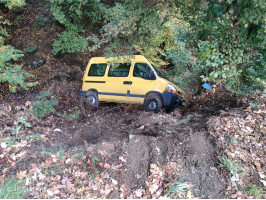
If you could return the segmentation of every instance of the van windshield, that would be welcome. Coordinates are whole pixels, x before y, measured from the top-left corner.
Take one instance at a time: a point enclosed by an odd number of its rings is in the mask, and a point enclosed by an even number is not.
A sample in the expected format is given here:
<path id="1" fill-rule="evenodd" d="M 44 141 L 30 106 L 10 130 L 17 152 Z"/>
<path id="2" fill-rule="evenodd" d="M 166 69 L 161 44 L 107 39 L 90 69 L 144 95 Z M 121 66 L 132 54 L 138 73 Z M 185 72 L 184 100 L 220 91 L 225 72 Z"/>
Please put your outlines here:
<path id="1" fill-rule="evenodd" d="M 152 64 L 152 65 L 158 76 L 167 80 L 170 81 L 167 77 L 165 73 L 157 67 L 156 66 Z"/>

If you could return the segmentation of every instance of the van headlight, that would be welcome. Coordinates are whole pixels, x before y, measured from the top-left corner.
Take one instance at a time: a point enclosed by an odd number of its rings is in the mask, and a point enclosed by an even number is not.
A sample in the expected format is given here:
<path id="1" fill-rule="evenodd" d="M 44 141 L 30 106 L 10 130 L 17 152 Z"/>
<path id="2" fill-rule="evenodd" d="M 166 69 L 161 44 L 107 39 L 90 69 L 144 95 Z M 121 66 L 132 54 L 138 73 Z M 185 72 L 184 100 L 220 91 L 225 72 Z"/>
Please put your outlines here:
<path id="1" fill-rule="evenodd" d="M 176 89 L 172 84 L 168 84 L 165 89 L 165 91 L 170 92 L 176 94 L 178 94 Z"/>

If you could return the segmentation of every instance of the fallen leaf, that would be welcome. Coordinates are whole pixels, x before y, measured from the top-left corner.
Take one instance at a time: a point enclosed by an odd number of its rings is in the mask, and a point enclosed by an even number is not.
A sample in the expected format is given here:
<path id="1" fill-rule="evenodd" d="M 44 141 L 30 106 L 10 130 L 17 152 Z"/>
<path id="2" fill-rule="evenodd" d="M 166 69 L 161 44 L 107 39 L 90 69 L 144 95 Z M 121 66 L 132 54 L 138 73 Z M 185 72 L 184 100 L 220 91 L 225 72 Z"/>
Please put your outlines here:
<path id="1" fill-rule="evenodd" d="M 192 196 L 192 194 L 191 190 L 188 190 L 186 195 L 188 199 L 189 197 L 189 200 Z"/>
<path id="2" fill-rule="evenodd" d="M 110 168 L 110 164 L 106 163 L 105 163 L 103 167 L 107 169 Z"/>
<path id="3" fill-rule="evenodd" d="M 116 185 L 118 184 L 117 180 L 113 179 L 112 178 L 112 182 L 115 186 Z"/>
<path id="4" fill-rule="evenodd" d="M 40 173 L 38 176 L 39 180 L 44 180 L 46 177 L 44 174 Z"/>
<path id="5" fill-rule="evenodd" d="M 7 144 L 3 142 L 1 144 L 1 148 L 3 148 L 3 149 L 7 148 Z"/>
<path id="6" fill-rule="evenodd" d="M 47 192 L 48 196 L 53 196 L 54 195 L 52 191 L 48 189 Z"/>
<path id="7" fill-rule="evenodd" d="M 265 179 L 266 177 L 264 174 L 259 172 L 259 174 L 260 178 Z"/>
<path id="8" fill-rule="evenodd" d="M 264 186 L 265 188 L 266 186 L 266 181 L 264 180 L 260 180 L 260 182 L 262 182 Z"/>
<path id="9" fill-rule="evenodd" d="M 41 135 L 42 141 L 45 142 L 48 140 L 47 136 L 43 135 Z"/>
<path id="10" fill-rule="evenodd" d="M 140 198 L 141 197 L 143 196 L 143 191 L 144 193 L 143 189 L 140 189 L 136 190 L 136 194 L 135 192 L 136 197 Z"/>
<path id="11" fill-rule="evenodd" d="M 152 194 L 153 194 L 158 190 L 159 186 L 160 185 L 155 184 L 151 184 L 153 185 L 149 188 L 149 192 Z"/>
<path id="12" fill-rule="evenodd" d="M 26 171 L 21 171 L 17 172 L 16 178 L 17 177 L 18 179 L 22 179 L 26 177 L 27 171 L 25 170 Z"/>

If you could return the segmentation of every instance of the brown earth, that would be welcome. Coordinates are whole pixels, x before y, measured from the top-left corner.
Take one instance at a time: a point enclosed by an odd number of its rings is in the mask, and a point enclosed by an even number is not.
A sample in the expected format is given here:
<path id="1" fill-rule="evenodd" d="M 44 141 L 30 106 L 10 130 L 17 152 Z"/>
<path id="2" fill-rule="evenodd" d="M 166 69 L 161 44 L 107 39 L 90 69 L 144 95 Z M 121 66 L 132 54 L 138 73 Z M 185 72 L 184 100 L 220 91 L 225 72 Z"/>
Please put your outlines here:
<path id="1" fill-rule="evenodd" d="M 199 114 L 180 114 L 180 109 L 176 109 L 172 112 L 168 114 L 162 112 L 158 114 L 150 113 L 145 113 L 140 107 L 135 113 L 131 112 L 127 113 L 123 111 L 123 107 L 119 105 L 103 105 L 98 108 L 93 108 L 86 122 L 72 124 L 57 124 L 57 126 L 65 135 L 64 144 L 71 148 L 75 146 L 86 149 L 88 153 L 111 158 L 113 163 L 119 163 L 119 157 L 125 155 L 125 160 L 124 172 L 119 175 L 119 183 L 124 184 L 132 191 L 145 187 L 145 182 L 148 178 L 151 164 L 155 164 L 163 167 L 169 162 L 173 162 L 178 163 L 180 167 L 175 169 L 179 177 L 193 185 L 192 193 L 199 198 L 224 198 L 225 180 L 221 174 L 217 163 L 215 142 L 209 137 L 206 127 L 206 116 Z M 58 140 L 62 141 L 61 136 Z"/>

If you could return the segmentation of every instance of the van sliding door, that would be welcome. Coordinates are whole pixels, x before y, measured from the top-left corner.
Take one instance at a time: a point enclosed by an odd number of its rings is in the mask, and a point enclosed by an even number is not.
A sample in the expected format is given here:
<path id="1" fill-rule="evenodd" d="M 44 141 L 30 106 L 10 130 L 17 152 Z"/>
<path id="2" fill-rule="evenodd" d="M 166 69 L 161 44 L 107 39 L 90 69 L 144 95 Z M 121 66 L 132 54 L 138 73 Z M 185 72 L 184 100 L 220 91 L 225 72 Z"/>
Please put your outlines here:
<path id="1" fill-rule="evenodd" d="M 120 103 L 126 102 L 128 93 L 128 87 L 129 87 L 131 83 L 129 77 L 129 73 L 131 65 L 130 63 L 117 63 L 112 65 L 110 65 L 108 73 L 106 79 L 105 89 L 98 94 L 101 96 L 101 101 L 119 102 Z"/>

